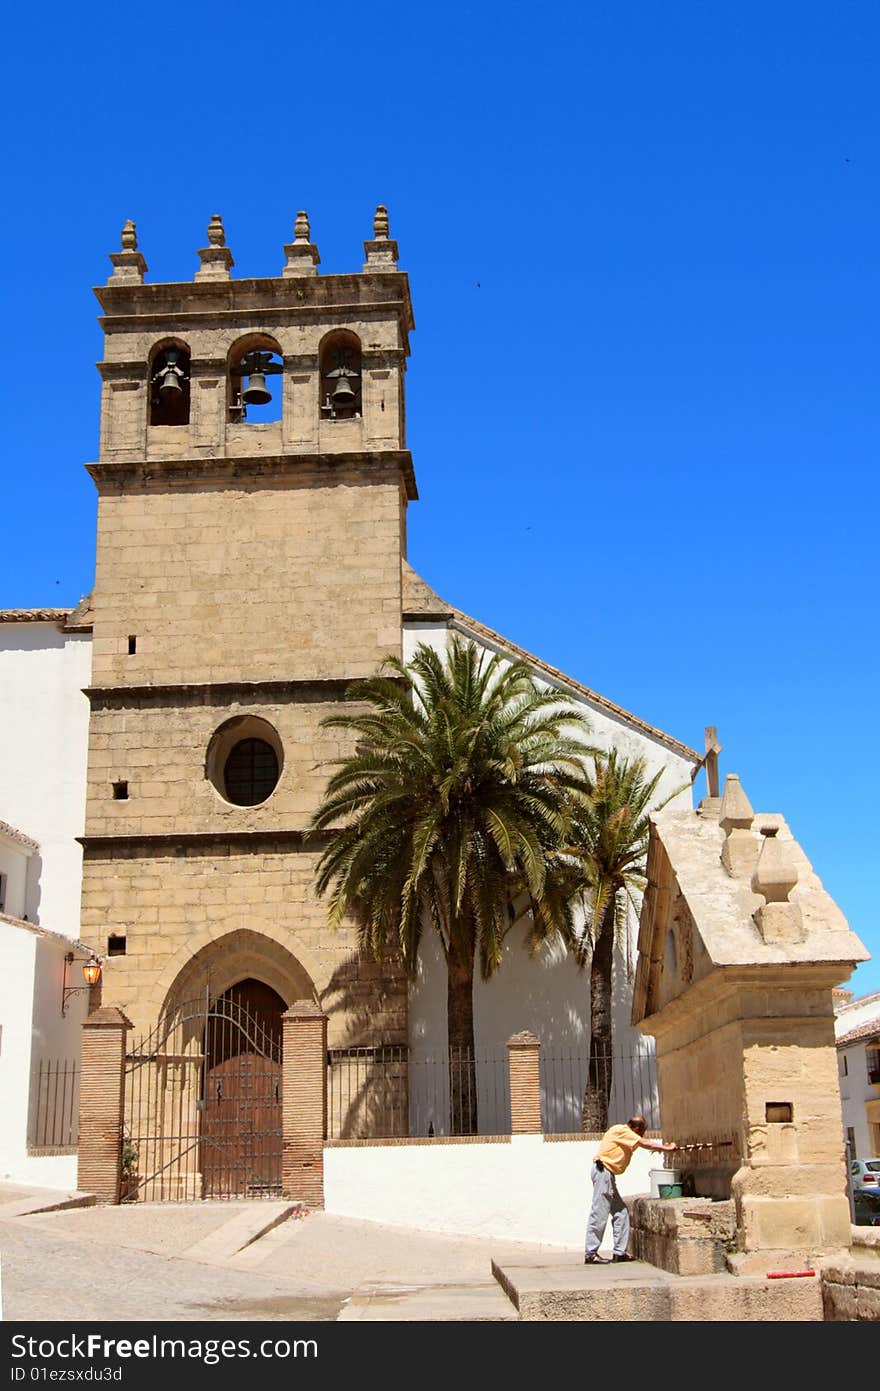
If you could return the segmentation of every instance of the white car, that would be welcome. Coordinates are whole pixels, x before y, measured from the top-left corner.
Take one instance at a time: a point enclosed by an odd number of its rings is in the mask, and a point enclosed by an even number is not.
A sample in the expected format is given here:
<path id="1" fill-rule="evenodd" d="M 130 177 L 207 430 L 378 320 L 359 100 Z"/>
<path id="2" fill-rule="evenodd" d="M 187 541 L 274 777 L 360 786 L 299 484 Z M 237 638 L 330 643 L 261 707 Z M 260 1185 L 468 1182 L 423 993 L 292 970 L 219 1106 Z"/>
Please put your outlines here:
<path id="1" fill-rule="evenodd" d="M 854 1159 L 850 1165 L 851 1183 L 853 1190 L 864 1189 L 868 1191 L 880 1192 L 880 1158 Z"/>

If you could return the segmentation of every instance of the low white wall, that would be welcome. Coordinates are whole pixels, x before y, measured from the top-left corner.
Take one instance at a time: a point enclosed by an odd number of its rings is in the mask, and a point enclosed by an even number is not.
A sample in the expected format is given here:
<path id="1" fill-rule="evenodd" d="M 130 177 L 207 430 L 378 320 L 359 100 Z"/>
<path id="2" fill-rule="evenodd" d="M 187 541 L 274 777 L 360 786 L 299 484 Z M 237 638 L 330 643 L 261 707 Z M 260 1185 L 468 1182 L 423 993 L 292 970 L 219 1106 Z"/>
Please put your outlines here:
<path id="1" fill-rule="evenodd" d="M 26 1143 L 30 1086 L 32 1039 L 32 1014 L 37 937 L 29 931 L 0 921 L 0 1024 L 2 1028 L 0 1039 L 0 1113 L 3 1119 L 0 1128 L 0 1178 L 23 1182 L 27 1163 Z"/>
<path id="2" fill-rule="evenodd" d="M 542 1136 L 524 1136 L 493 1144 L 464 1142 L 409 1145 L 330 1146 L 324 1149 L 325 1210 L 336 1215 L 445 1233 L 519 1241 L 582 1249 L 591 1198 L 590 1168 L 598 1140 L 545 1141 Z M 662 1167 L 663 1155 L 639 1149 L 617 1185 L 623 1197 L 650 1191 L 649 1170 Z M 611 1249 L 610 1222 L 602 1249 Z"/>
<path id="3" fill-rule="evenodd" d="M 16 1167 L 14 1182 L 22 1184 L 30 1184 L 38 1187 L 73 1192 L 77 1190 L 77 1170 L 78 1160 L 77 1153 L 60 1155 L 26 1155 Z M 64 1194 L 59 1192 L 59 1199 Z"/>
<path id="4" fill-rule="evenodd" d="M 82 990 L 71 996 L 64 1016 L 61 1012 L 65 952 L 70 945 L 64 938 L 42 935 L 34 929 L 0 920 L 0 1117 L 0 1179 L 49 1187 L 75 1187 L 76 1155 L 32 1155 L 28 1149 L 29 1118 L 36 1115 L 37 1089 L 34 1071 L 40 1063 L 72 1065 L 80 1061 L 81 1025 L 87 1011 L 88 991 Z M 78 983 L 73 973 L 69 982 Z"/>

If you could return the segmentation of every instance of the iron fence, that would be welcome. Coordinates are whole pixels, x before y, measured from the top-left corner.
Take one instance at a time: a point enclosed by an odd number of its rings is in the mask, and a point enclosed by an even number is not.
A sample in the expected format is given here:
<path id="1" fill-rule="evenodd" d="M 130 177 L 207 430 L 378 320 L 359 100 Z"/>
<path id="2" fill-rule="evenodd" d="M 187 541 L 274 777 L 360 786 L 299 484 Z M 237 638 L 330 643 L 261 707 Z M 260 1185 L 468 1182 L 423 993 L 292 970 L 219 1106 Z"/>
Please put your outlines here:
<path id="1" fill-rule="evenodd" d="M 52 1148 L 75 1148 L 78 1141 L 78 1123 L 80 1067 L 76 1059 L 47 1060 L 39 1060 L 33 1071 L 30 1098 L 28 1134 L 28 1146 L 33 1149 Z"/>
<path id="2" fill-rule="evenodd" d="M 659 1112 L 656 1059 L 653 1053 L 620 1053 L 613 1049 L 568 1051 L 542 1047 L 540 1058 L 543 1132 L 549 1134 L 572 1133 L 604 1128 L 638 1114 L 645 1115 L 650 1130 L 659 1128 Z M 594 1108 L 585 1103 L 588 1088 L 608 1097 L 607 1120 L 597 1126 L 583 1121 L 596 1115 Z"/>
<path id="3" fill-rule="evenodd" d="M 510 1129 L 510 1102 L 507 1054 L 479 1054 L 463 1049 L 451 1049 L 438 1056 L 422 1056 L 402 1045 L 373 1048 L 332 1049 L 328 1055 L 328 1132 L 331 1139 L 380 1139 L 478 1134 L 508 1134 Z"/>

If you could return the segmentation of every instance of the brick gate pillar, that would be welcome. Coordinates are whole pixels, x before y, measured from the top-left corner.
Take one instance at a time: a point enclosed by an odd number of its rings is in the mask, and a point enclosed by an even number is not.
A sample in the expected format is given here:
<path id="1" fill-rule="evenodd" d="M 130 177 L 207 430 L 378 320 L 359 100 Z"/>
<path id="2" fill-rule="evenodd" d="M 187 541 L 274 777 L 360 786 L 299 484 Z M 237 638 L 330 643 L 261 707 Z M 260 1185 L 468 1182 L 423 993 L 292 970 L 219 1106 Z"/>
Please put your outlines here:
<path id="1" fill-rule="evenodd" d="M 512 1035 L 507 1044 L 508 1050 L 511 1109 L 511 1134 L 538 1134 L 542 1133 L 540 1077 L 539 1061 L 540 1057 L 540 1040 L 528 1030 Z"/>
<path id="2" fill-rule="evenodd" d="M 285 1197 L 299 1199 L 316 1208 L 323 1208 L 323 1147 L 327 1129 L 327 1017 L 318 1005 L 308 1000 L 295 1001 L 282 1017 L 282 1190 Z"/>
<path id="3" fill-rule="evenodd" d="M 126 1040 L 127 1032 L 133 1025 L 118 1007 L 101 1007 L 82 1023 L 82 1066 L 80 1090 L 77 1185 L 80 1190 L 93 1194 L 102 1202 L 118 1203 L 120 1199 Z"/>

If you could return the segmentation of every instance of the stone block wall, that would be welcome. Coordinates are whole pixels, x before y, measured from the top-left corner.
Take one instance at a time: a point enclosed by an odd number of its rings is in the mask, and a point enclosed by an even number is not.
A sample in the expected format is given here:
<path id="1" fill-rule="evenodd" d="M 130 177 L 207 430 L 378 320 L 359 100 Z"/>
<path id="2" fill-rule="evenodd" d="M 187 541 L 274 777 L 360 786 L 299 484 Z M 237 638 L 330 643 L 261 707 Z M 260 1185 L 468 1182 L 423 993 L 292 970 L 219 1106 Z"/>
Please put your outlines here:
<path id="1" fill-rule="evenodd" d="M 387 654 L 401 654 L 401 480 L 398 466 L 377 460 L 301 469 L 292 461 L 285 476 L 263 479 L 255 462 L 252 478 L 212 477 L 207 467 L 195 488 L 192 471 L 185 484 L 130 485 L 123 491 L 102 482 L 99 508 L 92 679 L 94 686 L 234 682 L 356 677 L 371 674 Z M 137 653 L 129 655 L 129 637 L 137 637 Z"/>
<path id="2" fill-rule="evenodd" d="M 726 1272 L 726 1255 L 735 1243 L 736 1228 L 734 1206 L 731 1201 L 713 1201 L 707 1198 L 655 1199 L 638 1196 L 629 1201 L 631 1224 L 630 1252 L 634 1257 L 677 1275 L 686 1277 Z"/>
<path id="3" fill-rule="evenodd" d="M 399 972 L 360 957 L 353 927 L 331 932 L 326 923 L 326 905 L 314 893 L 314 867 L 317 851 L 291 850 L 288 844 L 234 849 L 220 843 L 151 851 L 123 845 L 85 853 L 83 896 L 83 934 L 99 944 L 111 932 L 126 935 L 126 954 L 105 960 L 103 995 L 126 1010 L 138 1035 L 152 1028 L 165 1004 L 198 998 L 208 982 L 214 996 L 238 980 L 253 975 L 263 979 L 287 1001 L 311 997 L 313 986 L 329 1016 L 330 1047 L 406 1042 L 406 983 Z"/>
<path id="4" fill-rule="evenodd" d="M 880 1321 L 880 1229 L 855 1227 L 852 1230 L 853 1241 L 851 1254 L 823 1262 L 821 1273 L 824 1316 L 826 1321 Z"/>
<path id="5" fill-rule="evenodd" d="M 224 699 L 209 689 L 199 689 L 186 704 L 182 693 L 170 691 L 165 697 L 147 691 L 135 697 L 128 694 L 93 703 L 88 780 L 87 835 L 100 836 L 264 832 L 277 829 L 304 831 L 321 798 L 333 761 L 354 751 L 353 737 L 342 731 L 321 729 L 322 718 L 347 708 L 342 700 L 327 699 L 319 689 L 289 686 L 276 692 L 274 699 L 241 694 Z M 267 722 L 279 737 L 282 765 L 278 784 L 268 801 L 253 807 L 229 804 L 208 775 L 207 759 L 214 735 L 230 718 L 255 716 Z M 121 780 L 127 783 L 127 799 L 115 800 L 112 787 Z"/>

